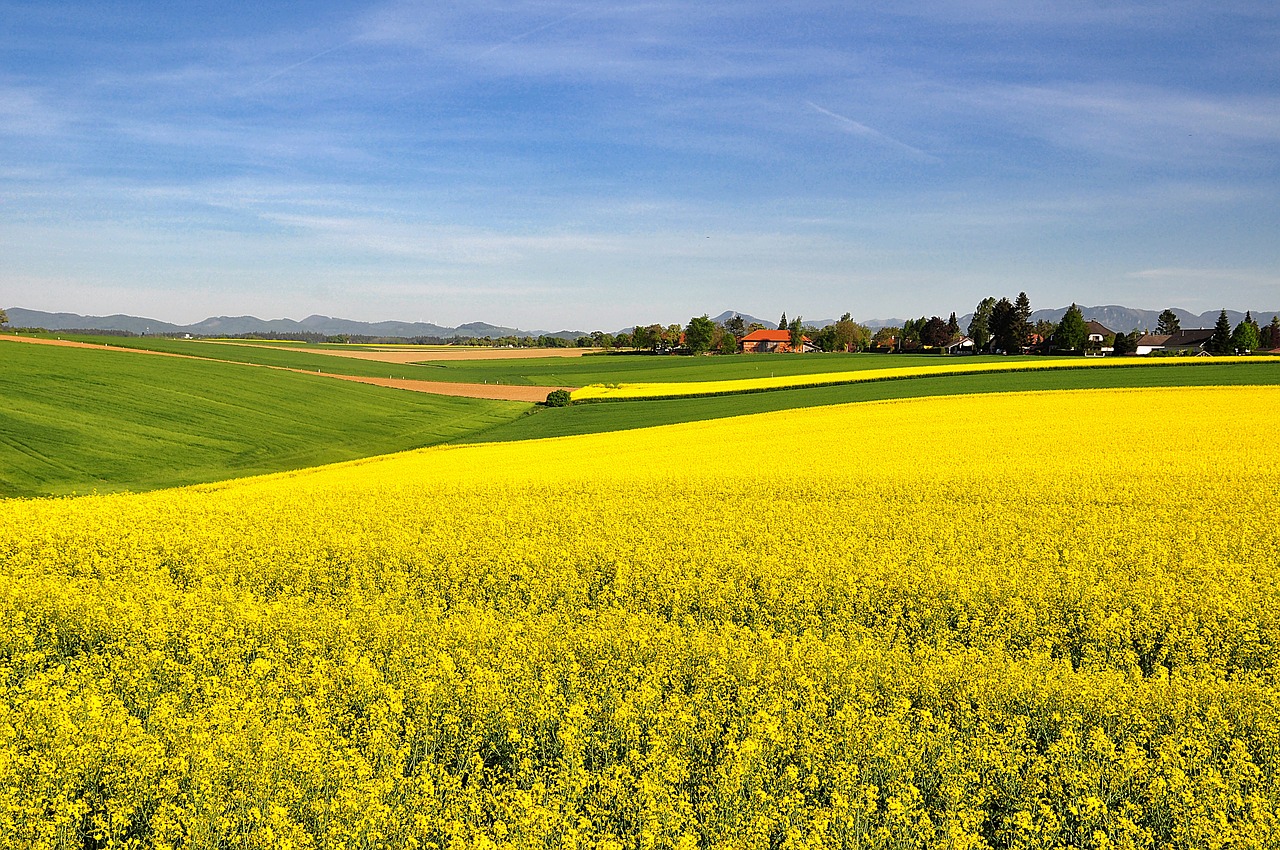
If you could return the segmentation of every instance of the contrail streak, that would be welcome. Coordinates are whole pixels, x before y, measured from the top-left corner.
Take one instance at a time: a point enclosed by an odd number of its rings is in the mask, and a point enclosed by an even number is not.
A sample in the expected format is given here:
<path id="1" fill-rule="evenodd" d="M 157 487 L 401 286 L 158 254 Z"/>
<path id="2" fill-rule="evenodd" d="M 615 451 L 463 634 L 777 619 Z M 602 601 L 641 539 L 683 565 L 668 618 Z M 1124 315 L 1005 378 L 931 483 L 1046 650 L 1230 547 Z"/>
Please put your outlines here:
<path id="1" fill-rule="evenodd" d="M 242 93 L 243 94 L 262 86 L 313 61 L 353 43 L 356 39 L 350 39 L 312 55 L 302 60 L 277 71 L 245 88 Z"/>
<path id="2" fill-rule="evenodd" d="M 512 37 L 487 49 L 478 55 L 476 59 L 481 59 L 501 49 L 545 30 L 559 25 L 584 13 L 587 9 L 581 8 L 559 18 Z"/>
<path id="3" fill-rule="evenodd" d="M 906 144 L 868 126 L 820 106 L 810 101 L 806 101 L 807 105 L 816 111 L 833 119 L 844 129 L 851 134 L 870 140 L 884 146 L 908 153 L 914 158 L 921 159 L 931 162 L 939 162 L 937 158 L 919 149 Z"/>

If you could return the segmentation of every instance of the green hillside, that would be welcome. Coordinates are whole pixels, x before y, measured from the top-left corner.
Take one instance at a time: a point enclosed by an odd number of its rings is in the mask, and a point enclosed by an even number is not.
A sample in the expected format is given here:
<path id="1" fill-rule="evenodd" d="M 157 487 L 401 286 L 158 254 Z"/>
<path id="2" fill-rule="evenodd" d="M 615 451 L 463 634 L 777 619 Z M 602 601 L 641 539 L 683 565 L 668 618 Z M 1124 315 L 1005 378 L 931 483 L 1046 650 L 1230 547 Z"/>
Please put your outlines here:
<path id="1" fill-rule="evenodd" d="M 531 408 L 528 404 L 455 398 L 393 390 L 319 377 L 205 361 L 4 342 L 0 342 L 0 497 L 152 489 L 304 467 L 430 445 L 453 440 L 519 418 Z"/>

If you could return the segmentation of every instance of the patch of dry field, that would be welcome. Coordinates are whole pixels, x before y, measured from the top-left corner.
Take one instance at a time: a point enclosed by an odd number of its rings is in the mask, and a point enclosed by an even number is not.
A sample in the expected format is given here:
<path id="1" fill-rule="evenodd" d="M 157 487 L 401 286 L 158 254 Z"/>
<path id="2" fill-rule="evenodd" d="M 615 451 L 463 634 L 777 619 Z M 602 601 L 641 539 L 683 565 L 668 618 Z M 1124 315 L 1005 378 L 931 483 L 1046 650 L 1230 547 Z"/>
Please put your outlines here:
<path id="1" fill-rule="evenodd" d="M 420 348 L 412 350 L 397 347 L 382 349 L 363 349 L 347 350 L 308 348 L 307 353 L 321 354 L 347 358 L 399 364 L 405 364 L 426 361 L 498 360 L 554 357 L 579 357 L 591 350 L 578 348 L 557 349 L 449 348 Z M 252 348 L 265 348 L 295 352 L 299 350 L 295 347 L 277 346 L 265 346 L 255 343 Z M 217 341 L 218 345 L 242 345 L 234 342 Z"/>
<path id="2" fill-rule="evenodd" d="M 215 360 L 219 362 L 255 368 L 273 369 L 398 389 L 458 397 L 529 402 L 543 402 L 548 393 L 556 389 L 574 390 L 573 387 L 518 386 L 494 384 L 451 383 L 404 379 L 386 379 L 313 372 L 307 370 L 257 364 L 249 364 L 233 361 Z M 128 352 L 196 360 L 207 360 L 211 359 L 180 354 L 93 344 L 73 341 L 0 335 L 0 340 L 93 349 L 101 351 Z M 420 353 L 414 358 L 422 359 Z"/>
<path id="3" fill-rule="evenodd" d="M 560 387 L 462 383 L 450 383 L 405 379 L 389 379 L 340 375 L 325 375 L 328 377 L 385 387 L 444 395 L 483 399 L 537 402 L 543 402 L 549 393 L 557 389 L 573 390 L 573 387 Z"/>

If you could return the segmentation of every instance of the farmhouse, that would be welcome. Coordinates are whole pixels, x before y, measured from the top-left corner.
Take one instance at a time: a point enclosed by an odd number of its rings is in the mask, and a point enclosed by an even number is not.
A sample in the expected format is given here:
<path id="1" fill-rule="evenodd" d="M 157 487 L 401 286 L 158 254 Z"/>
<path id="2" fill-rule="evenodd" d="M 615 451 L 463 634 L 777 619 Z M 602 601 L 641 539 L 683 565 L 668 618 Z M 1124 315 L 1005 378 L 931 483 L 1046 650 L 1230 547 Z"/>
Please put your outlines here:
<path id="1" fill-rule="evenodd" d="M 942 346 L 946 354 L 972 354 L 976 353 L 976 346 L 974 340 L 967 336 L 962 336 Z"/>
<path id="2" fill-rule="evenodd" d="M 742 340 L 743 353 L 784 353 L 793 351 L 790 332 L 786 330 L 774 330 L 760 329 L 746 335 Z M 800 352 L 809 352 L 817 350 L 808 336 L 803 336 Z"/>
<path id="3" fill-rule="evenodd" d="M 1167 352 L 1197 355 L 1208 355 L 1207 345 L 1214 333 L 1214 329 L 1182 329 L 1171 335 L 1146 335 L 1139 339 L 1136 354 L 1150 354 L 1156 352 Z"/>
<path id="4" fill-rule="evenodd" d="M 1090 319 L 1086 322 L 1087 342 L 1100 344 L 1109 336 L 1114 336 L 1114 332 L 1105 326 L 1095 320 Z"/>
<path id="5" fill-rule="evenodd" d="M 1163 350 L 1166 343 L 1172 336 L 1168 334 L 1146 334 L 1138 339 L 1135 350 L 1135 354 L 1141 356 L 1148 355 L 1155 351 L 1159 351 Z"/>

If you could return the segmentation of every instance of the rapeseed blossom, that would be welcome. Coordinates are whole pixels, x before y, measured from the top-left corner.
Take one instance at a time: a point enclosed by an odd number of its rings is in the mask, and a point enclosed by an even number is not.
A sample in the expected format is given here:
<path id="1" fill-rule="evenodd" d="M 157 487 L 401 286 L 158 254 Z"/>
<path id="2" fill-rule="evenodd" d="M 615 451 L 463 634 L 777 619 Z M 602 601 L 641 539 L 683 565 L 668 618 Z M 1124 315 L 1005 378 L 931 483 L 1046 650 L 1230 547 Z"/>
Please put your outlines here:
<path id="1" fill-rule="evenodd" d="M 0 847 L 1168 847 L 1267 846 L 1279 834 L 1280 786 L 1280 510 L 1267 482 L 1280 444 L 1263 414 L 1280 403 L 1277 387 L 1032 393 L 848 405 L 529 443 L 437 448 L 305 471 L 155 493 L 0 502 Z"/>

